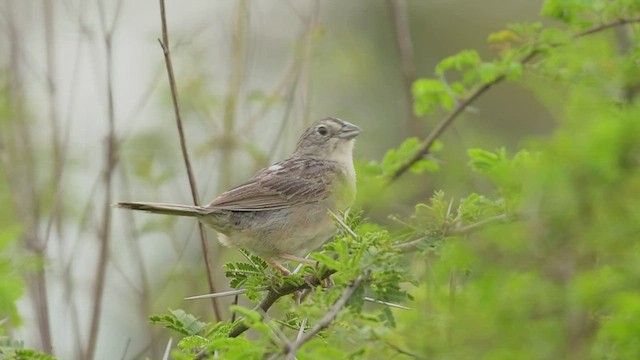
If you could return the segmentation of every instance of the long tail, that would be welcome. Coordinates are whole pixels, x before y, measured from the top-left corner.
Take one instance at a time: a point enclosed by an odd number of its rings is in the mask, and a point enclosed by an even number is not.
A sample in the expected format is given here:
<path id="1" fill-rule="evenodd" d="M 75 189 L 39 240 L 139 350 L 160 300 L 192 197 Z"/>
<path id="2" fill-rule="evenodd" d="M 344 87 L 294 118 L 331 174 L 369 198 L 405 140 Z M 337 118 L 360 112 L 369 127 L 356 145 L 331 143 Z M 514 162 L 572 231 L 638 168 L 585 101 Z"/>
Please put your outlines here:
<path id="1" fill-rule="evenodd" d="M 113 205 L 115 207 L 123 208 L 127 209 L 145 211 L 153 213 L 170 215 L 196 217 L 211 213 L 211 209 L 197 206 L 159 203 L 133 202 L 120 202 Z"/>

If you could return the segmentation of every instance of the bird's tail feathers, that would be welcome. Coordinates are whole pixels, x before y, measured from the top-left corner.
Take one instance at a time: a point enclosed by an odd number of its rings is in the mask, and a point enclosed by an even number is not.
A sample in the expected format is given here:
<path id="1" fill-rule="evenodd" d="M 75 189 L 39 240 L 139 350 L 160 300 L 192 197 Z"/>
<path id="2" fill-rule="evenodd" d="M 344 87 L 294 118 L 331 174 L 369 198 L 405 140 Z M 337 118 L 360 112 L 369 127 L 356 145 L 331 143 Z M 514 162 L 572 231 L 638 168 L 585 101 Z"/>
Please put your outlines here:
<path id="1" fill-rule="evenodd" d="M 209 214 L 212 210 L 199 206 L 158 203 L 136 202 L 119 202 L 113 205 L 115 207 L 149 212 L 159 214 L 182 216 L 196 217 Z"/>

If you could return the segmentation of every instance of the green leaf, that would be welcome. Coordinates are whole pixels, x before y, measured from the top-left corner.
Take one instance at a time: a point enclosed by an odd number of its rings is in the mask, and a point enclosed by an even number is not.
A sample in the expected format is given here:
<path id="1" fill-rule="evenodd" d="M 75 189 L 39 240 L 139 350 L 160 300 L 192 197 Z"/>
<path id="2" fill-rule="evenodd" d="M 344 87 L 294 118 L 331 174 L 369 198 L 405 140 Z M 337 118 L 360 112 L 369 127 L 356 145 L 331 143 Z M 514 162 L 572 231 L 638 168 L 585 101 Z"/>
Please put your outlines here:
<path id="1" fill-rule="evenodd" d="M 414 99 L 414 112 L 420 116 L 430 113 L 440 106 L 448 110 L 452 108 L 455 102 L 451 90 L 442 81 L 430 79 L 418 79 L 413 83 L 412 92 Z"/>
<path id="2" fill-rule="evenodd" d="M 310 258 L 317 261 L 330 268 L 339 271 L 343 269 L 343 268 L 342 264 L 326 254 L 317 252 L 315 252 L 310 254 Z"/>
<path id="3" fill-rule="evenodd" d="M 459 71 L 461 71 L 467 68 L 473 68 L 480 64 L 481 60 L 479 54 L 474 50 L 464 50 L 457 54 L 446 58 L 441 61 L 436 67 L 436 71 L 435 71 L 438 76 L 443 76 L 446 71 L 452 69 Z"/>
<path id="4" fill-rule="evenodd" d="M 259 312 L 235 305 L 231 305 L 230 310 L 242 316 L 250 322 L 253 323 L 257 323 L 262 322 L 262 316 Z"/>
<path id="5" fill-rule="evenodd" d="M 160 315 L 154 315 L 149 317 L 151 324 L 160 324 L 166 328 L 170 329 L 187 336 L 192 335 L 196 335 L 202 333 L 209 324 L 198 320 L 198 318 L 180 309 L 173 310 L 169 309 L 170 314 Z"/>

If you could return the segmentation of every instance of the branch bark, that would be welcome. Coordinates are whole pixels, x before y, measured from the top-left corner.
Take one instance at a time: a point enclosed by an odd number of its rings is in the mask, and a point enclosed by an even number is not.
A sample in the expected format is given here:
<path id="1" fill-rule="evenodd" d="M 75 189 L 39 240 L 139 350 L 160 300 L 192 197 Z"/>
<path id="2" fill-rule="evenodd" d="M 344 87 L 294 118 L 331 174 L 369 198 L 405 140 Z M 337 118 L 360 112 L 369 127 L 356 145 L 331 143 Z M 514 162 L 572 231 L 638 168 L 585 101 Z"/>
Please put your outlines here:
<path id="1" fill-rule="evenodd" d="M 322 281 L 336 272 L 335 270 L 329 269 L 320 276 L 321 277 L 308 278 L 303 285 L 298 286 L 287 284 L 277 288 L 269 290 L 267 294 L 259 304 L 253 309 L 255 310 L 260 309 L 266 313 L 270 307 L 274 305 L 277 300 L 287 295 L 292 294 L 297 291 L 299 291 L 320 285 Z M 241 323 L 233 328 L 229 333 L 229 337 L 237 337 L 249 329 L 245 324 Z"/>

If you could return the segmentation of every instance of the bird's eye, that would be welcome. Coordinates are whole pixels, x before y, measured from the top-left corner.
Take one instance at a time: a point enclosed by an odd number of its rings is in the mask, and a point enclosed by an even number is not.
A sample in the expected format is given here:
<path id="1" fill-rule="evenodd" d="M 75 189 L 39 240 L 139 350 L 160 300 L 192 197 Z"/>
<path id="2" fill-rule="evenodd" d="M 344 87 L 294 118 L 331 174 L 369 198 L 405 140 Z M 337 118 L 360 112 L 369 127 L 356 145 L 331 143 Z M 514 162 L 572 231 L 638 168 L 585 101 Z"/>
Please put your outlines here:
<path id="1" fill-rule="evenodd" d="M 328 129 L 324 126 L 319 126 L 317 129 L 317 131 L 319 134 L 324 136 L 325 135 L 328 133 Z"/>

